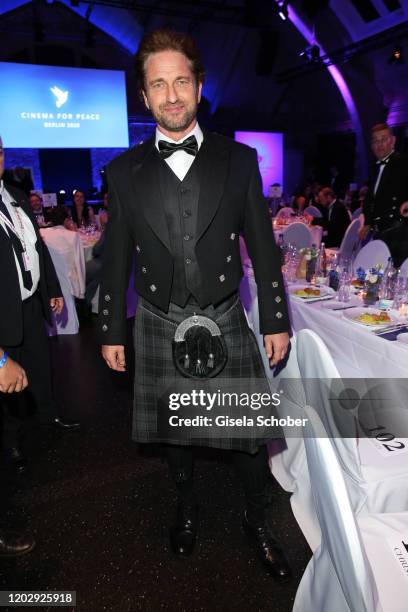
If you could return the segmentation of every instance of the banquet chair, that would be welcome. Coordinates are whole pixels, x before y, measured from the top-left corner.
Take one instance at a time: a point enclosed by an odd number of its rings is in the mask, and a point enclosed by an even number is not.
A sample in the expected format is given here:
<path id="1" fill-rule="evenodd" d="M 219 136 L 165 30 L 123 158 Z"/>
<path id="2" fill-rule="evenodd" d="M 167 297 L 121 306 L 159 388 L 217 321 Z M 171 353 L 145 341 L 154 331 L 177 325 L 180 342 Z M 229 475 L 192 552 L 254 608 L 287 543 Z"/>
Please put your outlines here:
<path id="1" fill-rule="evenodd" d="M 352 214 L 352 220 L 359 219 L 361 214 L 362 214 L 362 207 L 358 207 Z"/>
<path id="2" fill-rule="evenodd" d="M 366 270 L 379 264 L 381 264 L 385 267 L 387 265 L 388 259 L 391 255 L 387 246 L 382 240 L 373 240 L 368 243 L 360 250 L 355 259 L 353 265 L 354 271 L 361 267 Z"/>
<path id="3" fill-rule="evenodd" d="M 312 490 L 322 534 L 322 541 L 309 563 L 299 585 L 294 603 L 293 612 L 397 612 L 404 612 L 408 597 L 408 582 L 403 572 L 404 546 L 408 532 L 408 512 L 389 514 L 375 514 L 357 518 L 353 511 L 343 473 L 330 437 L 314 408 L 305 406 L 305 416 L 309 419 L 303 433 Z"/>
<path id="4" fill-rule="evenodd" d="M 290 244 L 294 246 L 298 249 L 307 248 L 311 247 L 312 242 L 312 238 L 311 233 L 307 226 L 303 223 L 299 222 L 295 222 L 288 226 L 286 230 L 283 234 L 283 240 L 286 245 Z"/>
<path id="5" fill-rule="evenodd" d="M 290 217 L 295 216 L 295 212 L 294 212 L 293 208 L 287 206 L 280 209 L 275 217 L 276 220 L 279 221 L 279 219 L 287 218 Z"/>
<path id="6" fill-rule="evenodd" d="M 320 530 L 313 504 L 303 441 L 303 434 L 301 430 L 283 426 L 283 432 L 285 436 L 285 444 L 283 448 L 280 440 L 272 441 L 268 444 L 269 456 L 269 466 L 274 477 L 285 491 L 292 493 L 290 500 L 293 513 L 312 551 L 320 544 Z M 290 417 L 297 419 L 302 417 L 301 411 L 306 402 L 302 381 L 297 359 L 296 344 L 296 336 L 291 337 L 289 354 L 286 360 L 274 369 L 271 369 L 263 347 L 263 337 L 259 332 L 259 322 L 258 301 L 255 280 L 249 271 L 241 283 L 240 293 L 249 324 L 254 333 L 263 362 L 264 368 L 271 385 L 271 392 L 283 391 L 281 404 L 277 408 L 279 418 Z"/>
<path id="7" fill-rule="evenodd" d="M 391 406 L 388 421 L 386 411 L 380 409 L 388 406 L 387 393 L 390 389 L 385 389 L 384 401 L 380 401 L 381 385 L 375 384 L 379 381 L 356 379 L 341 380 L 340 375 L 326 346 L 319 336 L 311 330 L 303 329 L 297 333 L 297 353 L 299 368 L 303 382 L 307 404 L 316 410 L 331 438 L 343 471 L 354 511 L 361 514 L 391 512 L 401 512 L 408 509 L 408 462 L 404 460 L 403 451 L 408 444 L 408 440 L 399 437 L 401 451 L 386 457 L 378 450 L 376 441 L 365 436 L 364 430 L 377 425 L 376 412 L 386 419 L 381 425 L 392 425 L 392 419 L 406 421 L 405 404 L 400 408 Z M 396 389 L 396 398 L 401 390 Z M 407 384 L 402 380 L 399 386 Z M 370 386 L 375 388 L 370 393 Z"/>
<path id="8" fill-rule="evenodd" d="M 359 219 L 355 219 L 348 227 L 345 233 L 339 249 L 339 257 L 348 259 L 353 260 L 361 247 L 361 242 L 358 234 L 360 227 L 360 223 Z"/>
<path id="9" fill-rule="evenodd" d="M 306 207 L 303 212 L 310 215 L 314 218 L 322 218 L 322 213 L 316 206 L 310 205 Z"/>
<path id="10" fill-rule="evenodd" d="M 56 248 L 54 244 L 47 243 L 47 247 L 54 265 L 59 282 L 61 287 L 62 295 L 64 299 L 64 307 L 60 315 L 53 314 L 53 326 L 47 325 L 48 336 L 70 334 L 77 334 L 79 330 L 79 323 L 75 304 L 75 300 L 73 296 L 70 275 L 69 259 L 61 251 Z"/>

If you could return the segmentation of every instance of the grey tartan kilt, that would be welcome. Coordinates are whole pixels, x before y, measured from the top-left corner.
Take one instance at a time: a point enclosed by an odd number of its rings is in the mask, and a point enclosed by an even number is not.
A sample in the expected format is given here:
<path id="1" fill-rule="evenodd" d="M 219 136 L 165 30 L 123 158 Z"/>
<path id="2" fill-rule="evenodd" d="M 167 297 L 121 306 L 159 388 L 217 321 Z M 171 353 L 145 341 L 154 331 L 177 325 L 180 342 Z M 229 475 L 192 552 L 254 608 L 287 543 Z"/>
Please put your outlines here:
<path id="1" fill-rule="evenodd" d="M 239 386 L 241 380 L 250 381 L 251 391 L 270 393 L 270 391 L 261 356 L 254 334 L 248 325 L 245 313 L 239 297 L 235 295 L 222 305 L 222 309 L 209 306 L 203 310 L 195 305 L 189 304 L 183 309 L 171 303 L 167 314 L 140 297 L 136 313 L 134 331 L 135 353 L 135 378 L 132 435 L 133 440 L 142 443 L 162 443 L 207 446 L 217 448 L 238 450 L 253 453 L 272 436 L 258 438 L 259 432 L 256 428 L 246 428 L 243 436 L 238 438 L 235 431 L 232 437 L 225 431 L 218 437 L 216 431 L 212 430 L 210 435 L 202 435 L 189 438 L 185 431 L 181 432 L 177 429 L 163 428 L 159 426 L 161 417 L 168 407 L 163 400 L 163 390 L 175 391 L 201 387 L 206 383 L 182 377 L 174 365 L 172 355 L 172 343 L 176 328 L 181 321 L 194 314 L 202 314 L 216 321 L 225 339 L 228 352 L 227 364 L 218 377 L 211 379 L 212 389 L 218 384 L 220 377 L 232 387 Z"/>

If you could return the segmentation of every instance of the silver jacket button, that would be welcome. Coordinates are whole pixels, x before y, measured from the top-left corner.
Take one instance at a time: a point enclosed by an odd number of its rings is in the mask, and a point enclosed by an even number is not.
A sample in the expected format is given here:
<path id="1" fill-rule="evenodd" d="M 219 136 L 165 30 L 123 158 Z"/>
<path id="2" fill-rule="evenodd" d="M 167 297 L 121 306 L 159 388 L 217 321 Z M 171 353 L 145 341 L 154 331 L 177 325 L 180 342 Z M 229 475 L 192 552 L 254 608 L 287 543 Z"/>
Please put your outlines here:
<path id="1" fill-rule="evenodd" d="M 220 282 L 224 282 L 225 280 L 225 275 L 221 275 L 219 278 Z"/>
<path id="2" fill-rule="evenodd" d="M 103 315 L 107 316 L 109 314 L 109 310 L 108 309 L 104 309 L 103 311 Z"/>
<path id="3" fill-rule="evenodd" d="M 153 292 L 155 292 L 157 288 L 153 283 L 150 287 L 150 290 Z"/>
<path id="4" fill-rule="evenodd" d="M 109 294 L 106 294 L 105 297 L 105 301 L 108 302 L 112 299 L 111 298 Z"/>
<path id="5" fill-rule="evenodd" d="M 105 333 L 108 329 L 108 327 L 105 323 L 102 327 L 102 329 Z"/>

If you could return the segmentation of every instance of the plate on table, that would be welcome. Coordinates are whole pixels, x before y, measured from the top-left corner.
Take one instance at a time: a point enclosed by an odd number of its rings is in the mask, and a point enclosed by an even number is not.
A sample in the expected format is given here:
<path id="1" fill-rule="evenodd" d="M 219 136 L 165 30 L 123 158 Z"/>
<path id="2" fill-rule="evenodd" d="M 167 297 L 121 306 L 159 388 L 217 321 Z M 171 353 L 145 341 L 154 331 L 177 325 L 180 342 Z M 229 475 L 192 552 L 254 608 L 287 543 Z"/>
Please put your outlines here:
<path id="1" fill-rule="evenodd" d="M 303 301 L 307 302 L 312 301 L 317 301 L 326 299 L 330 299 L 334 297 L 335 293 L 333 289 L 327 286 L 321 285 L 322 286 L 310 285 L 306 284 L 297 284 L 291 287 L 289 291 L 290 295 L 294 298 Z"/>
<path id="2" fill-rule="evenodd" d="M 383 311 L 376 308 L 369 308 L 357 307 L 343 312 L 343 317 L 357 324 L 370 328 L 380 328 L 394 324 L 398 322 L 398 318 L 390 312 Z"/>

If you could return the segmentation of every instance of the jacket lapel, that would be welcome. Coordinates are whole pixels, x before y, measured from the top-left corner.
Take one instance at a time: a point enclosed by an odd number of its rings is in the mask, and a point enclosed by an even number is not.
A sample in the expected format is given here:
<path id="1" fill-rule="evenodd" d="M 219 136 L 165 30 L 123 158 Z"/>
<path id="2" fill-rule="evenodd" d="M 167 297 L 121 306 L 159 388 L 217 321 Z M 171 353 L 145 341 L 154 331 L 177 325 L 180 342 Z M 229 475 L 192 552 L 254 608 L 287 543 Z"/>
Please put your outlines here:
<path id="1" fill-rule="evenodd" d="M 155 154 L 154 147 L 155 139 L 152 138 L 139 149 L 135 149 L 135 154 L 131 162 L 131 173 L 133 185 L 135 192 L 136 200 L 141 202 L 143 213 L 148 223 L 158 238 L 166 247 L 170 251 L 170 242 L 168 230 L 159 184 L 157 169 L 157 160 Z"/>
<path id="2" fill-rule="evenodd" d="M 204 130 L 204 138 L 203 143 L 200 149 L 199 155 L 202 156 L 200 174 L 200 192 L 198 208 L 197 235 L 197 241 L 199 240 L 211 222 L 215 215 L 221 200 L 223 193 L 229 165 L 229 152 L 227 143 L 225 143 L 215 135 Z"/>

